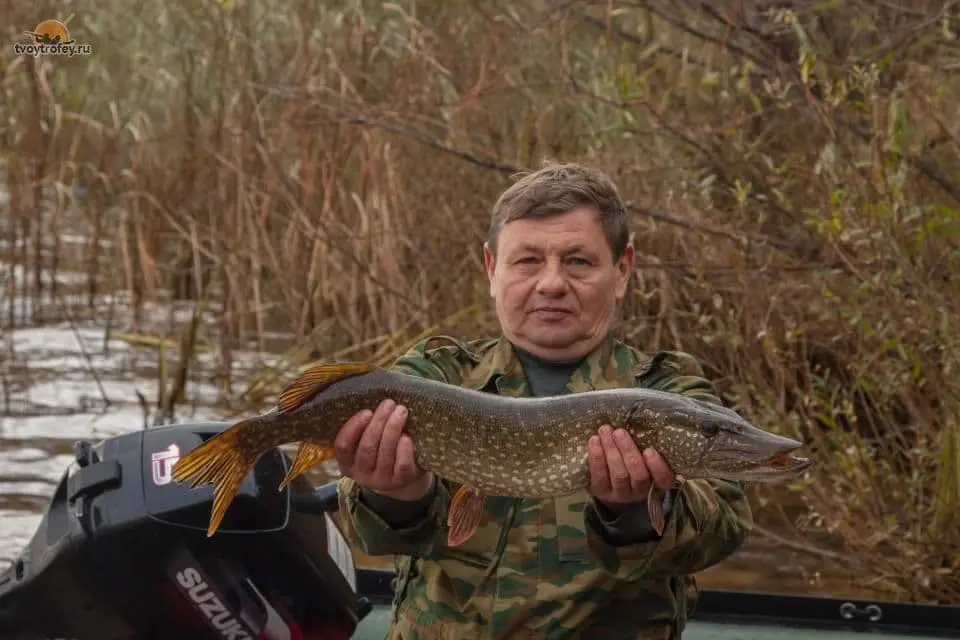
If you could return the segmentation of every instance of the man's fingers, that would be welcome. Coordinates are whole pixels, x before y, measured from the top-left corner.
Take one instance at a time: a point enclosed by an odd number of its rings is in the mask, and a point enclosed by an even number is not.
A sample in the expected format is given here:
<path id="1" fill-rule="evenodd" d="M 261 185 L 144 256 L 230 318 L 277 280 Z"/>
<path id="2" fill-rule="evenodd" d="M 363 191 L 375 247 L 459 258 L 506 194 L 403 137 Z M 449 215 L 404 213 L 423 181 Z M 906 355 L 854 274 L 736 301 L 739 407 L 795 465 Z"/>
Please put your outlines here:
<path id="1" fill-rule="evenodd" d="M 604 425 L 599 430 L 601 443 L 609 472 L 610 483 L 615 494 L 621 497 L 628 495 L 631 490 L 631 481 L 629 472 L 613 438 L 613 430 L 608 426 Z"/>
<path id="2" fill-rule="evenodd" d="M 623 429 L 617 429 L 613 435 L 614 441 L 623 460 L 630 479 L 631 490 L 635 493 L 644 493 L 649 489 L 650 476 L 643 456 L 628 432 Z"/>
<path id="3" fill-rule="evenodd" d="M 380 443 L 385 426 L 386 420 L 395 407 L 395 402 L 388 399 L 381 402 L 375 412 L 358 445 L 355 463 L 357 470 L 368 474 L 375 471 Z"/>
<path id="4" fill-rule="evenodd" d="M 605 494 L 611 491 L 610 479 L 603 447 L 599 436 L 595 435 L 588 438 L 588 463 L 590 478 L 590 482 L 593 493 Z"/>
<path id="5" fill-rule="evenodd" d="M 402 434 L 408 412 L 405 407 L 397 405 L 390 414 L 386 421 L 380 442 L 377 457 L 377 470 L 392 475 L 395 466 L 398 443 Z"/>
<path id="6" fill-rule="evenodd" d="M 415 461 L 413 441 L 408 435 L 402 434 L 399 439 L 396 448 L 396 454 L 394 466 L 394 477 L 404 483 L 413 478 L 418 470 L 418 466 Z"/>
<path id="7" fill-rule="evenodd" d="M 345 472 L 353 467 L 355 461 L 357 448 L 366 428 L 369 424 L 373 413 L 368 410 L 362 410 L 354 415 L 343 424 L 334 441 L 334 453 L 339 467 Z"/>
<path id="8" fill-rule="evenodd" d="M 643 451 L 643 456 L 646 461 L 646 466 L 654 483 L 662 490 L 666 491 L 674 487 L 676 479 L 675 475 L 660 455 L 652 448 L 648 448 Z"/>

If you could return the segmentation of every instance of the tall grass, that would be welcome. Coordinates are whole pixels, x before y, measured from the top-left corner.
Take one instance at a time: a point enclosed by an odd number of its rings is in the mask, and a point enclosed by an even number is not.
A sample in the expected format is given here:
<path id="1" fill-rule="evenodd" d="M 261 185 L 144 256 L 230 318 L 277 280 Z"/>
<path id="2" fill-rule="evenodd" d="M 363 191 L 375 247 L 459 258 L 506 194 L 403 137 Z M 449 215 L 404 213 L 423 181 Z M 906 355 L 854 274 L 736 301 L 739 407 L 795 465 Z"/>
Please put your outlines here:
<path id="1" fill-rule="evenodd" d="M 0 115 L 2 167 L 10 197 L 7 258 L 27 271 L 20 293 L 32 300 L 55 294 L 44 271 L 83 269 L 86 295 L 121 288 L 137 308 L 172 291 L 218 311 L 211 335 L 229 376 L 230 353 L 243 343 L 267 347 L 274 332 L 289 333 L 304 358 L 340 353 L 387 359 L 417 334 L 433 329 L 466 335 L 495 330 L 480 262 L 490 205 L 517 169 L 534 168 L 545 158 L 584 161 L 611 172 L 632 204 L 639 259 L 634 292 L 625 305 L 622 335 L 644 349 L 679 348 L 699 356 L 733 403 L 757 422 L 809 440 L 819 463 L 808 481 L 794 487 L 806 501 L 805 528 L 835 535 L 843 557 L 871 569 L 878 581 L 907 599 L 960 601 L 960 285 L 951 277 L 960 267 L 956 15 L 949 1 L 919 0 L 910 4 L 792 0 L 762 10 L 763 3 L 605 2 L 476 3 L 351 1 L 338 3 L 175 0 L 134 6 L 109 0 L 90 0 L 69 17 L 72 36 L 95 47 L 90 58 L 23 60 L 4 53 Z M 8 41 L 50 15 L 68 19 L 60 7 L 7 0 Z M 9 306 L 3 312 L 7 326 L 42 321 L 37 308 Z M 82 234 L 88 244 L 71 255 L 56 245 L 68 233 Z"/>

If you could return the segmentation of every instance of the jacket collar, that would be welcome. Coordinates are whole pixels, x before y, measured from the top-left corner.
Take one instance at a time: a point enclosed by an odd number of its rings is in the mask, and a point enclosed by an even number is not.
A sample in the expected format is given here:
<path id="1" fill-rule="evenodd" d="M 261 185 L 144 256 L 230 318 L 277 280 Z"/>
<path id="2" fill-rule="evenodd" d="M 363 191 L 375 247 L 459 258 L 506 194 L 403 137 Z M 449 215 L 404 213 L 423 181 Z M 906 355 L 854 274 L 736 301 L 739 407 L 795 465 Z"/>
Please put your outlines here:
<path id="1" fill-rule="evenodd" d="M 628 347 L 617 340 L 611 331 L 598 346 L 586 356 L 579 367 L 575 370 L 567 384 L 565 393 L 569 393 L 607 388 L 620 388 L 634 385 L 634 358 Z M 520 361 L 510 343 L 502 333 L 462 382 L 462 386 L 476 390 L 496 391 L 502 395 L 529 396 L 530 392 Z"/>

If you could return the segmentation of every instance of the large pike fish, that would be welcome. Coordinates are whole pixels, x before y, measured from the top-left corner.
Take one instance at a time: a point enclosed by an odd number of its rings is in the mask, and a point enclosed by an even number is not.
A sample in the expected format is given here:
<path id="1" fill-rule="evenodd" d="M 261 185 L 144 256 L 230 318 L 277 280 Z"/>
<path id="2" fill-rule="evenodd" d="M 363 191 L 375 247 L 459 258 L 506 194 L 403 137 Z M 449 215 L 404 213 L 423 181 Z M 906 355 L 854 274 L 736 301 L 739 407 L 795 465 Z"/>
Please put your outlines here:
<path id="1" fill-rule="evenodd" d="M 792 455 L 802 443 L 759 429 L 730 409 L 677 394 L 641 388 L 606 389 L 544 398 L 514 398 L 485 393 L 396 372 L 363 363 L 313 365 L 280 393 L 276 410 L 238 422 L 185 455 L 173 468 L 174 481 L 216 485 L 208 535 L 215 533 L 244 478 L 264 453 L 282 444 L 300 441 L 298 452 L 278 491 L 311 467 L 333 457 L 333 442 L 340 427 L 354 414 L 364 409 L 374 410 L 381 401 L 389 398 L 408 408 L 405 431 L 413 440 L 416 461 L 422 468 L 461 485 L 452 498 L 448 518 L 448 545 L 460 545 L 477 530 L 486 495 L 540 498 L 569 494 L 588 486 L 587 440 L 604 424 L 627 429 L 639 448 L 655 447 L 680 480 L 706 478 L 771 482 L 797 475 L 810 466 L 810 460 Z M 660 534 L 666 521 L 657 489 L 652 485 L 647 503 L 651 522 Z"/>

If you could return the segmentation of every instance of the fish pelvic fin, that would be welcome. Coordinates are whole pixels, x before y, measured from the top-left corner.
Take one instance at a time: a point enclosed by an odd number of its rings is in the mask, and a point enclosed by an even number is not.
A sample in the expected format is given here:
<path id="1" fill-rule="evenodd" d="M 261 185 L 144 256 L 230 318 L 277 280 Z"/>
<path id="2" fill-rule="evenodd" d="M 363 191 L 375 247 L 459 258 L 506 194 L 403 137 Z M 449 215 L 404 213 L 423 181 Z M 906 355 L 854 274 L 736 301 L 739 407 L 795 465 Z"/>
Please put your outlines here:
<path id="1" fill-rule="evenodd" d="M 300 375 L 294 379 L 280 392 L 277 405 L 280 414 L 294 411 L 316 394 L 335 383 L 348 378 L 365 374 L 375 369 L 376 365 L 365 363 L 333 363 L 331 364 L 318 364 L 309 367 Z"/>
<path id="2" fill-rule="evenodd" d="M 462 484 L 452 496 L 448 511 L 448 533 L 447 544 L 453 548 L 464 543 L 474 535 L 479 527 L 480 521 L 484 510 L 485 496 L 478 491 Z"/>
<path id="3" fill-rule="evenodd" d="M 209 484 L 215 484 L 213 503 L 207 533 L 208 538 L 218 529 L 239 488 L 248 474 L 265 451 L 261 452 L 251 452 L 244 449 L 242 438 L 257 418 L 250 418 L 239 422 L 208 440 L 183 457 L 174 465 L 172 474 L 173 480 L 179 483 L 190 482 L 192 487 Z"/>
<path id="4" fill-rule="evenodd" d="M 278 490 L 282 492 L 294 479 L 302 474 L 310 468 L 334 457 L 333 447 L 308 440 L 304 440 L 300 445 L 294 460 L 290 468 L 280 484 Z"/>
<path id="5" fill-rule="evenodd" d="M 665 515 L 663 506 L 664 492 L 660 491 L 652 481 L 651 483 L 647 498 L 649 520 L 652 526 L 659 536 L 662 536 L 665 526 Z"/>

